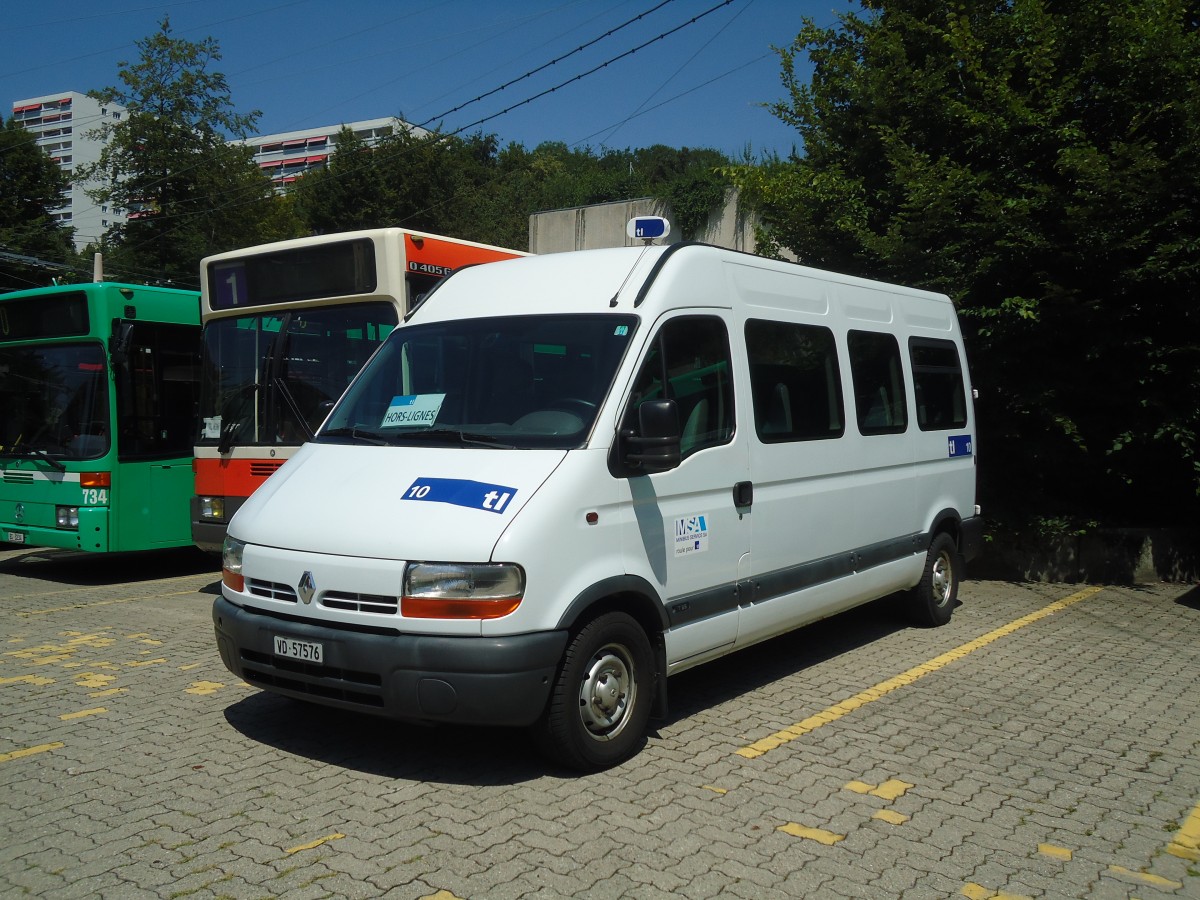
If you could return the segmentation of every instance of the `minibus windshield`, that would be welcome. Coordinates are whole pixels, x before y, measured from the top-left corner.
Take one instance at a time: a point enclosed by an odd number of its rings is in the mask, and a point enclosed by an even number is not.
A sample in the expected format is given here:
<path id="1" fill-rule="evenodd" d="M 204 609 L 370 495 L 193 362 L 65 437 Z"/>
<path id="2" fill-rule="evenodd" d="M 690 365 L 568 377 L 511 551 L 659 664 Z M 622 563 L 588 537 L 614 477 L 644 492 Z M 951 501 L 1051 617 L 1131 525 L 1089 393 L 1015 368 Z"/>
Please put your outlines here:
<path id="1" fill-rule="evenodd" d="M 463 319 L 402 327 L 391 335 L 335 408 L 317 439 L 323 441 L 371 444 L 570 449 L 583 446 L 595 422 L 596 416 L 637 325 L 636 316 L 566 314 Z"/>
<path id="2" fill-rule="evenodd" d="M 0 450 L 0 454 L 9 458 L 25 456 L 71 460 L 96 458 L 107 453 L 111 442 L 108 397 L 108 372 L 106 355 L 99 341 L 74 344 L 27 345 L 0 348 Z"/>

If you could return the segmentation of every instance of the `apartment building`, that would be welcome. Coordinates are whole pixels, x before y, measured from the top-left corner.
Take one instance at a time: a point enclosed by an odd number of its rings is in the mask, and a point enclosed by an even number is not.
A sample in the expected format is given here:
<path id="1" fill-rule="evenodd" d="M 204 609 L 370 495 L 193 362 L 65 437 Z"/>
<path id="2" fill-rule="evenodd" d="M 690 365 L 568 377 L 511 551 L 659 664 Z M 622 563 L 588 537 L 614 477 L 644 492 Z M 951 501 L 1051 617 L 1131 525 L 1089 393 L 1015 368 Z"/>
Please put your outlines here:
<path id="1" fill-rule="evenodd" d="M 429 134 L 425 130 L 416 128 L 395 117 L 381 118 L 252 137 L 231 143 L 248 145 L 255 148 L 254 161 L 271 179 L 278 192 L 284 191 L 289 184 L 308 172 L 325 167 L 334 149 L 336 136 L 343 127 L 349 128 L 368 146 L 374 146 L 383 138 L 404 129 L 419 135 Z"/>
<path id="2" fill-rule="evenodd" d="M 47 152 L 69 177 L 79 166 L 97 162 L 105 143 L 96 133 L 102 124 L 119 122 L 125 114 L 125 107 L 112 103 L 104 104 L 82 93 L 69 91 L 15 101 L 12 106 L 12 117 L 27 130 L 35 134 L 38 145 Z M 69 186 L 62 194 L 62 205 L 52 212 L 56 220 L 74 229 L 74 241 L 77 251 L 96 241 L 114 224 L 125 221 L 126 211 L 95 202 L 86 193 L 85 186 L 72 178 Z"/>
<path id="3" fill-rule="evenodd" d="M 127 111 L 117 103 L 102 104 L 84 93 L 62 92 L 15 101 L 12 106 L 12 114 L 17 123 L 36 135 L 37 143 L 70 175 L 78 166 L 97 162 L 105 143 L 96 133 L 102 124 L 119 122 Z M 403 128 L 422 135 L 427 133 L 393 116 L 254 137 L 231 142 L 255 147 L 254 161 L 270 177 L 278 192 L 282 192 L 301 175 L 327 165 L 338 133 L 342 127 L 348 127 L 370 147 Z M 77 251 L 98 241 L 111 226 L 128 220 L 128 211 L 96 203 L 86 194 L 85 186 L 73 181 L 63 195 L 63 205 L 52 212 L 56 220 L 75 229 L 74 240 Z"/>

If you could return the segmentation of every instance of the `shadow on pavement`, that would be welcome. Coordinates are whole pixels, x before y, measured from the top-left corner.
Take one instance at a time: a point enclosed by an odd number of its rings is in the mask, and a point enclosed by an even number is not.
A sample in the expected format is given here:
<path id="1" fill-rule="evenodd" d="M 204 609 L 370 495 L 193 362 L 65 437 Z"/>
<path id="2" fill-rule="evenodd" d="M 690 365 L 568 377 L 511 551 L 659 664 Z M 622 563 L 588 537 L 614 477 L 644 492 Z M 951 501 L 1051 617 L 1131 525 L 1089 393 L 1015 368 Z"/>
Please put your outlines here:
<path id="1" fill-rule="evenodd" d="M 812 666 L 911 627 L 896 597 L 892 595 L 753 646 L 680 674 L 670 679 L 669 723 L 684 719 L 700 711 L 753 691 Z"/>
<path id="2" fill-rule="evenodd" d="M 467 726 L 418 726 L 317 705 L 261 691 L 226 708 L 225 717 L 232 727 L 249 739 L 295 755 L 383 777 L 451 784 L 490 785 L 512 784 L 546 777 L 581 778 L 580 774 L 563 769 L 539 755 L 530 736 L 523 729 L 475 728 Z M 669 722 L 676 721 L 910 626 L 891 598 L 886 598 L 751 648 L 753 655 L 739 652 L 671 679 Z M 651 720 L 650 733 L 664 723 Z M 624 765 L 637 765 L 636 757 Z"/>
<path id="3" fill-rule="evenodd" d="M 96 554 L 51 548 L 35 548 L 0 561 L 0 573 L 29 577 L 56 583 L 84 586 L 139 582 L 208 572 L 219 573 L 221 560 L 194 547 L 107 554 Z"/>
<path id="4" fill-rule="evenodd" d="M 539 755 L 524 730 L 515 729 L 412 725 L 298 701 L 264 691 L 247 697 L 225 709 L 225 717 L 231 726 L 246 737 L 279 750 L 316 761 L 382 777 L 434 783 L 488 786 L 513 784 L 564 773 Z"/>
<path id="5" fill-rule="evenodd" d="M 1200 587 L 1194 587 L 1176 599 L 1176 603 L 1195 610 L 1200 610 Z"/>

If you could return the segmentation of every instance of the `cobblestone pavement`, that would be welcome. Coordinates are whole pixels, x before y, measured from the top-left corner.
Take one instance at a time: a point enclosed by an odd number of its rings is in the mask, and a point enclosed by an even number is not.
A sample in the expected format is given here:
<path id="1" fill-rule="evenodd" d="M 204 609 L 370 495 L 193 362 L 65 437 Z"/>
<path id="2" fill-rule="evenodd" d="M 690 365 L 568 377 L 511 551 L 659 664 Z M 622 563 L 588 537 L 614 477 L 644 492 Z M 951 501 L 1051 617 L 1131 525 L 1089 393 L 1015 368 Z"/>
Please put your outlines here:
<path id="1" fill-rule="evenodd" d="M 209 616 L 218 581 L 211 560 L 191 552 L 94 558 L 0 547 L 0 897 L 285 897 L 504 898 L 515 897 L 1122 898 L 1200 897 L 1200 589 L 1168 585 L 1129 587 L 968 582 L 952 622 L 941 629 L 909 629 L 884 600 L 672 679 L 670 712 L 637 758 L 609 772 L 581 777 L 545 765 L 520 732 L 405 726 L 313 707 L 250 689 L 220 666 Z"/>

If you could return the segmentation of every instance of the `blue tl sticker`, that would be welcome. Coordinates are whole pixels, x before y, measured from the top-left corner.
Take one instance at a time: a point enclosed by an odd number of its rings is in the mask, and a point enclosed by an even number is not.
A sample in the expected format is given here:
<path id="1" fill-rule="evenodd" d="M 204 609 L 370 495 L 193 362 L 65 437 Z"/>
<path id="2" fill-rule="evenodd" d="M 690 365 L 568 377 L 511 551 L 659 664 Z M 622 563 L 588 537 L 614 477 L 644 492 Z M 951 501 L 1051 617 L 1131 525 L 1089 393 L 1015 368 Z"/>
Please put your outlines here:
<path id="1" fill-rule="evenodd" d="M 517 492 L 516 488 L 461 479 L 431 478 L 418 477 L 405 492 L 402 499 L 406 500 L 443 503 L 500 514 L 504 512 Z"/>
<path id="2" fill-rule="evenodd" d="M 948 456 L 951 458 L 972 456 L 973 452 L 972 443 L 972 435 L 955 435 L 949 436 Z"/>

